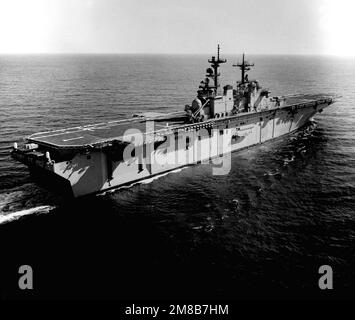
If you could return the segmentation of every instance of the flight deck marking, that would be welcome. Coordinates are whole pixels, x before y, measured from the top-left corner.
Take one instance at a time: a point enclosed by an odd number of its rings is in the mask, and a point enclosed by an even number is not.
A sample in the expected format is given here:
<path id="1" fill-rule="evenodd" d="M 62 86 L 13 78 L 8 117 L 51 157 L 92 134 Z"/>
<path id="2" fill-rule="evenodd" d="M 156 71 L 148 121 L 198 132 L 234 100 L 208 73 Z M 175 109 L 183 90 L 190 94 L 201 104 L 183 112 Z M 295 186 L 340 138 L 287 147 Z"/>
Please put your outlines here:
<path id="1" fill-rule="evenodd" d="M 80 136 L 82 137 L 78 137 L 67 139 L 66 139 L 61 140 L 65 142 L 78 139 L 82 139 L 84 137 Z"/>
<path id="2" fill-rule="evenodd" d="M 32 139 L 41 139 L 51 137 L 62 135 L 70 134 L 78 132 L 81 132 L 85 130 L 81 129 L 80 130 L 72 131 L 62 132 L 50 135 L 41 136 L 37 137 L 35 137 Z M 32 137 L 32 136 L 30 137 L 31 139 Z"/>

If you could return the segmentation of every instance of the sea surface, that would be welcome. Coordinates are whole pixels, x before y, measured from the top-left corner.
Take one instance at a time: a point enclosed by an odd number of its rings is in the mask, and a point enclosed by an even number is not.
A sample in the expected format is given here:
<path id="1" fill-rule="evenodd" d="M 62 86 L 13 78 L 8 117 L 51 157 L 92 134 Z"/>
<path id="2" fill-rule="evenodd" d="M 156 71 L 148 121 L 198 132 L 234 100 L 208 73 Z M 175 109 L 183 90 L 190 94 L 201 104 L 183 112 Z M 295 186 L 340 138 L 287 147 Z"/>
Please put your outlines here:
<path id="1" fill-rule="evenodd" d="M 145 111 L 169 112 L 182 110 L 194 97 L 208 65 L 206 55 L 1 55 L 0 60 L 0 299 L 23 298 L 45 298 L 191 299 L 308 298 L 354 297 L 355 287 L 355 59 L 311 56 L 248 56 L 256 64 L 248 79 L 257 79 L 275 95 L 324 93 L 336 96 L 336 102 L 315 117 L 313 122 L 301 131 L 279 140 L 233 154 L 231 171 L 228 175 L 213 176 L 211 165 L 205 164 L 186 168 L 128 188 L 83 199 L 69 200 L 38 187 L 32 180 L 26 167 L 12 160 L 9 155 L 13 143 L 35 132 L 115 120 Z M 18 267 L 27 264 L 34 270 L 34 291 L 18 290 Z M 221 83 L 234 85 L 240 73 L 231 65 L 239 60 L 237 56 L 226 56 L 228 63 L 221 67 Z M 320 265 L 332 266 L 334 290 L 322 291 L 318 286 Z"/>

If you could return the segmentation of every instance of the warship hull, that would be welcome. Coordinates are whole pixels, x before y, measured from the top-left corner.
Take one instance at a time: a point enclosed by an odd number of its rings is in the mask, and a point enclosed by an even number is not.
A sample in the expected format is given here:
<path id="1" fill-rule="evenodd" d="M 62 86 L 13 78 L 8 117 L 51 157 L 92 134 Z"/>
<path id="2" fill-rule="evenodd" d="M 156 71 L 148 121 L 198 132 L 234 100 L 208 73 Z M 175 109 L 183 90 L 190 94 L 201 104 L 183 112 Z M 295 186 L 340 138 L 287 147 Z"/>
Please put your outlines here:
<path id="1" fill-rule="evenodd" d="M 77 197 L 100 193 L 110 189 L 123 187 L 182 167 L 197 164 L 214 162 L 216 167 L 220 169 L 216 174 L 226 174 L 233 163 L 226 163 L 223 169 L 223 159 L 230 153 L 260 144 L 284 136 L 301 128 L 316 114 L 332 103 L 332 98 L 308 97 L 296 97 L 288 105 L 257 112 L 242 113 L 221 118 L 217 117 L 202 122 L 186 124 L 182 119 L 183 114 L 175 113 L 162 116 L 136 118 L 37 134 L 29 137 L 27 145 L 23 148 L 15 147 L 12 152 L 12 157 L 27 165 L 36 180 L 60 193 Z"/>
<path id="2" fill-rule="evenodd" d="M 241 69 L 241 78 L 235 86 L 227 85 L 220 89 L 219 76 L 219 67 L 228 61 L 220 57 L 220 45 L 217 46 L 217 55 L 208 60 L 212 67 L 206 69 L 206 78 L 200 82 L 196 97 L 190 105 L 185 105 L 184 111 L 166 114 L 152 113 L 143 113 L 127 119 L 35 134 L 27 138 L 27 143 L 20 147 L 15 142 L 12 154 L 13 158 L 27 165 L 32 175 L 55 191 L 77 197 L 103 192 L 110 189 L 123 187 L 186 166 L 203 163 L 212 164 L 212 175 L 227 175 L 232 167 L 230 153 L 284 136 L 295 131 L 303 126 L 317 113 L 333 102 L 332 98 L 316 95 L 307 95 L 288 97 L 271 97 L 269 90 L 263 88 L 257 80 L 249 80 L 247 73 L 254 64 L 246 61 L 244 53 L 241 64 L 232 65 Z"/>

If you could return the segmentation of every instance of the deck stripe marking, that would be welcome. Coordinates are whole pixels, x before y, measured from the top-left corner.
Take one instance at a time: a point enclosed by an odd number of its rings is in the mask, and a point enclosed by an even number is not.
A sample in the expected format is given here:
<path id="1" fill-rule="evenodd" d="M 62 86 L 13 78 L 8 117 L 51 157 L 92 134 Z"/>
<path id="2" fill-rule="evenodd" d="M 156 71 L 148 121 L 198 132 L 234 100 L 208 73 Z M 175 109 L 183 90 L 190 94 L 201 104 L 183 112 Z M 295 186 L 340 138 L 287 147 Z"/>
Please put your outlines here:
<path id="1" fill-rule="evenodd" d="M 80 130 L 72 131 L 63 132 L 50 135 L 41 136 L 37 137 L 33 137 L 31 136 L 28 138 L 33 139 L 41 139 L 51 137 L 57 136 L 70 134 L 78 132 L 81 132 L 85 130 L 81 129 Z"/>
<path id="2" fill-rule="evenodd" d="M 82 137 L 78 137 L 67 139 L 66 139 L 61 140 L 65 142 L 78 139 L 82 139 L 84 137 L 80 136 Z"/>

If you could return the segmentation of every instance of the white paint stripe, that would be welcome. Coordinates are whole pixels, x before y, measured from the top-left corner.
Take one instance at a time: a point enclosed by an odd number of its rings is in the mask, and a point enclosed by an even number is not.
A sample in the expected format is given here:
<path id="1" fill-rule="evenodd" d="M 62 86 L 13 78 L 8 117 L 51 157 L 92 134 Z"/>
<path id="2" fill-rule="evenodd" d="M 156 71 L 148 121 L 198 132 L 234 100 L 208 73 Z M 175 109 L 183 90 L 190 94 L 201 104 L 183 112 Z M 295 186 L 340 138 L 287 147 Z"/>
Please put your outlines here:
<path id="1" fill-rule="evenodd" d="M 68 128 L 60 129 L 56 130 L 52 130 L 43 132 L 38 132 L 28 137 L 31 138 L 37 138 L 38 135 L 46 134 L 50 134 L 57 135 L 58 133 L 60 134 L 63 132 L 67 132 L 76 129 L 81 129 L 73 132 L 75 132 L 83 130 L 87 128 L 88 127 L 93 127 L 104 124 L 115 124 L 119 125 L 133 122 L 137 122 L 139 121 L 135 118 L 131 118 L 133 119 L 124 119 L 112 121 L 106 122 L 108 123 L 103 122 L 103 123 L 92 124 L 83 126 L 79 126 Z"/>
<path id="2" fill-rule="evenodd" d="M 80 132 L 84 131 L 82 128 L 81 130 L 71 131 L 58 133 L 56 134 L 49 135 L 37 137 L 33 137 L 31 136 L 28 138 L 32 139 L 31 138 L 35 140 L 51 137 L 57 136 L 70 134 L 78 132 Z"/>
<path id="3" fill-rule="evenodd" d="M 29 136 L 30 140 L 31 138 L 35 140 L 37 139 L 40 139 L 57 136 L 62 135 L 70 134 L 78 132 L 89 131 L 93 131 L 98 129 L 102 129 L 102 127 L 97 128 L 94 126 L 100 125 L 98 124 L 96 125 L 91 125 L 83 127 L 77 127 L 78 130 L 73 130 L 77 128 L 69 129 L 64 129 L 60 131 L 53 131 L 53 134 L 45 135 L 36 134 Z M 109 129 L 113 127 L 111 126 L 109 126 L 104 129 Z M 43 133 L 41 134 L 45 134 L 47 133 Z M 47 132 L 50 133 L 52 132 Z"/>
<path id="4" fill-rule="evenodd" d="M 67 139 L 66 139 L 61 140 L 65 142 L 73 140 L 81 139 L 84 137 L 80 136 L 82 137 L 78 137 Z"/>

